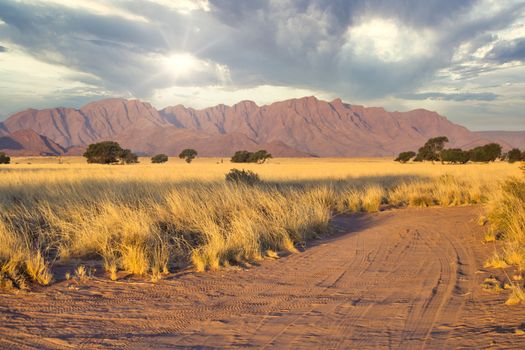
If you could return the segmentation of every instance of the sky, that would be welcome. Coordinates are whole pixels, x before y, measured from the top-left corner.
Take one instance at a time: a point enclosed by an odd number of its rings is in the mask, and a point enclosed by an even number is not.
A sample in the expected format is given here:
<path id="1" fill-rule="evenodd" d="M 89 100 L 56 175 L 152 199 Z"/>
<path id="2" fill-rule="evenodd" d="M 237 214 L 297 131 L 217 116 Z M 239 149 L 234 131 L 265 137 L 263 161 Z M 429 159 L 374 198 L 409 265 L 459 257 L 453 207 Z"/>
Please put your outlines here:
<path id="1" fill-rule="evenodd" d="M 404 111 L 419 108 L 433 110 L 472 130 L 525 130 L 525 0 L 354 0 L 173 0 L 0 0 L 0 120 L 26 108 L 79 107 L 90 101 L 110 97 L 137 98 L 151 103 L 158 108 L 179 104 L 199 108 L 248 100 L 263 104 L 285 99 L 313 95 L 324 100 L 339 98 L 348 103 Z"/>

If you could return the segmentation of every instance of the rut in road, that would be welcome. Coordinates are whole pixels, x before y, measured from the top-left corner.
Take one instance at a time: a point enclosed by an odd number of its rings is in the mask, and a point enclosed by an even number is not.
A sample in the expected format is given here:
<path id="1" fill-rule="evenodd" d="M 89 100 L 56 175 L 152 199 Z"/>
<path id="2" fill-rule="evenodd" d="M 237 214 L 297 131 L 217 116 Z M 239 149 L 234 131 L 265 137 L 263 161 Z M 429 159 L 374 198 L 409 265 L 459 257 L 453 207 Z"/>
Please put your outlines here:
<path id="1" fill-rule="evenodd" d="M 481 244 L 483 228 L 476 224 L 481 207 L 459 207 L 454 208 L 408 209 L 336 218 L 333 223 L 339 232 L 333 237 L 316 243 L 305 251 L 280 259 L 262 262 L 260 266 L 247 269 L 235 268 L 201 274 L 189 273 L 166 279 L 157 284 L 125 282 L 117 283 L 101 279 L 90 280 L 74 289 L 68 289 L 65 282 L 22 297 L 9 295 L 0 300 L 0 346 L 13 348 L 34 347 L 42 348 L 97 347 L 143 348 L 200 347 L 314 348 L 333 349 L 358 348 L 442 348 L 460 346 L 525 346 L 525 339 L 514 334 L 525 314 L 520 307 L 509 312 L 502 304 L 502 296 L 488 295 L 481 290 L 480 282 L 489 273 L 479 269 L 492 248 Z"/>

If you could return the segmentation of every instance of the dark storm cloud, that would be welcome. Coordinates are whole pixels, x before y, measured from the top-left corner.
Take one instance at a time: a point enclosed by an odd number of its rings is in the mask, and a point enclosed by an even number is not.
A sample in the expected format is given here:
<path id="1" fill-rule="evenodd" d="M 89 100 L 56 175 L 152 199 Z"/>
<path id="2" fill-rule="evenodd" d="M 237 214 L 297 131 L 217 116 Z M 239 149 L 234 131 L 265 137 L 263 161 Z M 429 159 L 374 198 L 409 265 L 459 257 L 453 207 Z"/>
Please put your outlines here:
<path id="1" fill-rule="evenodd" d="M 500 63 L 505 63 L 513 61 L 518 61 L 525 62 L 525 38 L 519 38 L 514 40 L 508 41 L 501 41 L 497 43 L 491 51 L 487 55 L 487 59 L 494 60 Z"/>
<path id="2" fill-rule="evenodd" d="M 423 100 L 427 99 L 432 100 L 458 101 L 492 101 L 496 99 L 498 95 L 491 93 L 446 93 L 431 92 L 427 93 L 417 93 L 401 94 L 397 96 L 404 99 L 417 100 Z"/>

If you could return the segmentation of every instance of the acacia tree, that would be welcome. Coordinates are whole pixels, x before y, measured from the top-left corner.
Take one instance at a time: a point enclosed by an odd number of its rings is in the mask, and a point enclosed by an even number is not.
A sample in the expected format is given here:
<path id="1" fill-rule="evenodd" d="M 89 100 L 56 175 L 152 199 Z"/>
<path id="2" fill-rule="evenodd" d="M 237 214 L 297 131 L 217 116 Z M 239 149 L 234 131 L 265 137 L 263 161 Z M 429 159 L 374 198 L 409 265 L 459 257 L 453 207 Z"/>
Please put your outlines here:
<path id="1" fill-rule="evenodd" d="M 405 152 L 401 152 L 395 160 L 401 163 L 405 163 L 409 161 L 416 156 L 416 153 L 412 151 L 407 151 Z"/>
<path id="2" fill-rule="evenodd" d="M 89 145 L 86 151 L 83 155 L 87 160 L 88 163 L 111 164 L 119 162 L 122 164 L 138 163 L 138 157 L 128 149 L 122 149 L 120 145 L 116 142 L 112 141 L 105 141 Z"/>
<path id="3" fill-rule="evenodd" d="M 499 157 L 500 157 L 502 152 L 502 148 L 499 144 L 495 143 L 492 143 L 477 147 L 469 151 L 470 155 L 470 159 L 475 162 L 491 162 L 495 161 Z"/>
<path id="4" fill-rule="evenodd" d="M 11 158 L 4 153 L 5 152 L 0 152 L 0 164 L 9 164 L 11 159 L 9 159 Z"/>
<path id="5" fill-rule="evenodd" d="M 135 154 L 129 149 L 122 149 L 118 156 L 119 159 L 121 164 L 127 164 L 138 163 L 138 156 Z"/>
<path id="6" fill-rule="evenodd" d="M 441 158 L 442 162 L 457 163 L 463 164 L 467 163 L 470 159 L 470 152 L 457 148 L 453 148 L 455 149 L 444 149 L 441 153 Z"/>
<path id="7" fill-rule="evenodd" d="M 525 157 L 525 151 L 523 152 L 523 156 L 522 156 L 522 152 L 519 149 L 515 148 L 514 148 L 507 153 L 507 159 L 509 163 L 514 163 L 514 162 L 522 160 L 522 157 L 524 157 Z"/>
<path id="8" fill-rule="evenodd" d="M 255 152 L 251 152 L 243 150 L 242 151 L 238 151 L 231 157 L 231 162 L 236 163 L 260 163 L 258 164 L 264 163 L 268 159 L 272 158 L 272 155 L 265 150 L 260 150 Z"/>
<path id="9" fill-rule="evenodd" d="M 272 158 L 272 155 L 265 150 L 260 150 L 251 154 L 249 161 L 261 164 L 265 162 L 268 159 Z"/>
<path id="10" fill-rule="evenodd" d="M 179 158 L 182 159 L 184 159 L 187 163 L 191 163 L 194 158 L 198 155 L 198 152 L 196 150 L 192 149 L 185 149 L 179 154 Z"/>
<path id="11" fill-rule="evenodd" d="M 164 163 L 168 161 L 168 156 L 165 154 L 157 154 L 151 158 L 151 162 L 154 163 Z"/>
<path id="12" fill-rule="evenodd" d="M 236 163 L 244 163 L 248 162 L 252 154 L 253 153 L 243 150 L 239 151 L 238 151 L 232 156 L 231 161 L 231 162 Z"/>
<path id="13" fill-rule="evenodd" d="M 444 144 L 450 140 L 445 136 L 441 136 L 437 137 L 431 138 L 425 143 L 425 145 L 419 149 L 415 161 L 423 161 L 425 160 L 434 162 L 435 161 L 441 161 L 441 152 L 444 148 Z"/>

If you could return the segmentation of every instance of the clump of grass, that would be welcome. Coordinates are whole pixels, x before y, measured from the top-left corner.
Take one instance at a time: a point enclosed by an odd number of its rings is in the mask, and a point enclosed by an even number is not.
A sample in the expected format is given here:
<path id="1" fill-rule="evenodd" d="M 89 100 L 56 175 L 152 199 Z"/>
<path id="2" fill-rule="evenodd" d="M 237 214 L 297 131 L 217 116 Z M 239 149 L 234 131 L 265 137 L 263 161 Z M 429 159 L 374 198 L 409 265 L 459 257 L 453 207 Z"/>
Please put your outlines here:
<path id="1" fill-rule="evenodd" d="M 75 270 L 75 277 L 82 281 L 83 279 L 84 281 L 87 277 L 87 270 L 85 266 L 83 265 L 79 265 Z"/>
<path id="2" fill-rule="evenodd" d="M 367 186 L 364 190 L 362 201 L 362 207 L 364 211 L 369 212 L 376 212 L 380 210 L 380 207 L 383 202 L 385 195 L 385 191 L 382 187 L 375 185 L 377 186 Z"/>
<path id="3" fill-rule="evenodd" d="M 45 261 L 40 251 L 36 251 L 38 252 L 32 254 L 27 258 L 25 262 L 26 272 L 30 279 L 34 281 L 43 286 L 50 284 L 53 278 L 48 265 Z"/>
<path id="4" fill-rule="evenodd" d="M 484 279 L 482 286 L 483 290 L 484 290 L 491 293 L 501 293 L 503 290 L 501 282 L 496 278 L 494 276 L 490 276 L 490 277 Z"/>
<path id="5" fill-rule="evenodd" d="M 521 304 L 525 301 L 525 293 L 522 288 L 518 285 L 514 283 L 511 286 L 511 294 L 505 303 L 506 305 L 510 305 L 510 306 L 514 305 Z"/>
<path id="6" fill-rule="evenodd" d="M 499 254 L 495 253 L 490 258 L 485 261 L 484 266 L 486 268 L 506 268 L 510 266 L 507 263 L 504 258 L 502 258 Z"/>
<path id="7" fill-rule="evenodd" d="M 261 183 L 259 176 L 254 172 L 250 170 L 231 169 L 229 173 L 226 174 L 225 179 L 228 182 L 238 184 L 242 184 L 252 186 Z"/>

